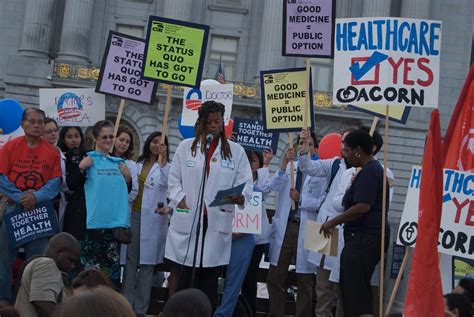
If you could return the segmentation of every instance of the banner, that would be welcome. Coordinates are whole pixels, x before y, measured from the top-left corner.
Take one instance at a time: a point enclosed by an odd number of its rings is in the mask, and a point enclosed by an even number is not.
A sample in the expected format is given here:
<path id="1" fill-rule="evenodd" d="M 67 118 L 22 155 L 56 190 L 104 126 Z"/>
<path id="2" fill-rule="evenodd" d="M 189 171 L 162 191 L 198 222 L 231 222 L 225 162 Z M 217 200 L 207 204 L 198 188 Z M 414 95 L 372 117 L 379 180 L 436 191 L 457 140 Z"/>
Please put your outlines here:
<path id="1" fill-rule="evenodd" d="M 234 118 L 234 123 L 233 130 L 236 134 L 236 140 L 244 149 L 253 151 L 262 152 L 270 148 L 272 149 L 274 155 L 276 155 L 278 145 L 279 133 L 275 132 L 271 132 L 266 130 L 262 121 L 240 118 Z"/>
<path id="2" fill-rule="evenodd" d="M 474 200 L 471 199 L 474 192 L 474 175 L 469 172 L 465 172 L 449 169 L 444 169 L 444 183 L 443 206 L 439 238 L 438 251 L 441 253 L 453 255 L 461 257 L 472 257 L 474 253 Z M 418 219 L 419 188 L 421 177 L 421 168 L 415 165 L 412 170 L 404 208 L 397 237 L 397 244 L 413 247 L 417 239 Z"/>
<path id="3" fill-rule="evenodd" d="M 291 69 L 285 69 L 266 71 L 260 71 L 263 120 L 267 130 L 283 132 L 299 131 L 304 126 L 303 122 L 306 93 L 306 81 L 307 79 L 306 68 L 295 68 Z M 314 124 L 313 93 L 309 94 L 309 106 L 307 122 L 308 127 L 313 128 Z M 309 83 L 309 91 L 312 92 L 311 81 Z M 312 78 L 310 74 L 309 78 Z"/>
<path id="4" fill-rule="evenodd" d="M 284 1 L 283 16 L 283 51 L 282 55 L 291 56 L 316 57 L 333 57 L 334 52 L 333 46 L 336 0 L 288 0 Z"/>
<path id="5" fill-rule="evenodd" d="M 399 18 L 350 18 L 350 19 L 336 19 L 335 38 L 333 97 L 333 103 L 340 105 L 400 105 L 438 108 L 438 102 L 441 39 L 441 21 L 435 21 Z"/>
<path id="6" fill-rule="evenodd" d="M 101 94 L 95 93 L 93 88 L 88 88 L 84 89 L 78 88 L 40 89 L 39 90 L 39 97 L 40 107 L 46 114 L 46 116 L 56 120 L 59 126 L 92 126 L 97 122 L 105 119 L 105 96 Z"/>
<path id="7" fill-rule="evenodd" d="M 231 116 L 233 99 L 233 84 L 220 84 L 216 85 L 202 85 L 201 87 L 189 88 L 183 88 L 183 100 L 182 117 L 181 126 L 194 126 L 198 117 L 198 111 L 203 103 L 212 100 L 221 103 L 225 106 L 224 121 L 224 125 L 227 125 Z"/>
<path id="8" fill-rule="evenodd" d="M 150 16 L 148 26 L 142 77 L 146 79 L 185 86 L 194 87 L 198 87 L 201 79 L 206 49 L 209 31 L 209 26 L 153 16 Z"/>
<path id="9" fill-rule="evenodd" d="M 51 201 L 49 200 L 37 204 L 31 211 L 25 211 L 22 207 L 15 212 L 9 213 L 4 215 L 4 222 L 6 226 L 9 237 L 11 248 L 16 248 L 35 239 L 51 236 L 59 232 L 58 222 L 55 210 Z"/>
<path id="10" fill-rule="evenodd" d="M 262 193 L 253 191 L 250 203 L 242 210 L 236 206 L 235 210 L 234 217 L 232 224 L 232 232 L 235 233 L 258 234 L 261 234 L 262 230 Z"/>
<path id="11" fill-rule="evenodd" d="M 156 85 L 154 82 L 141 79 L 141 70 L 144 56 L 145 40 L 138 38 L 112 31 L 109 34 L 107 44 L 103 58 L 100 72 L 95 91 L 98 93 L 108 94 L 122 98 L 142 102 L 149 104 L 153 102 L 156 90 Z"/>

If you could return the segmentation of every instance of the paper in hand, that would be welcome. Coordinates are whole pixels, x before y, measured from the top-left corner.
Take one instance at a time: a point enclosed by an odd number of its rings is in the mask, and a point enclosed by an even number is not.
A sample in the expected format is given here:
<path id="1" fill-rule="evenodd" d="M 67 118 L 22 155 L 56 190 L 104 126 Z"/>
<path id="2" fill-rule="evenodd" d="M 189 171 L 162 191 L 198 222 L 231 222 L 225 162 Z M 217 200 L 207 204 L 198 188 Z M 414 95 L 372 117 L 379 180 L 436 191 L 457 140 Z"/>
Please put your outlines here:
<path id="1" fill-rule="evenodd" d="M 339 230 L 335 227 L 330 238 L 326 238 L 323 233 L 320 233 L 320 231 L 322 224 L 307 219 L 306 224 L 304 240 L 304 248 L 311 251 L 332 256 L 337 256 L 338 252 L 338 242 Z"/>
<path id="2" fill-rule="evenodd" d="M 242 194 L 245 184 L 246 183 L 242 183 L 242 184 L 236 186 L 229 189 L 223 190 L 218 191 L 214 200 L 209 206 L 210 207 L 217 207 L 223 205 L 229 204 L 233 204 L 232 200 L 230 199 L 234 196 L 239 196 Z"/>

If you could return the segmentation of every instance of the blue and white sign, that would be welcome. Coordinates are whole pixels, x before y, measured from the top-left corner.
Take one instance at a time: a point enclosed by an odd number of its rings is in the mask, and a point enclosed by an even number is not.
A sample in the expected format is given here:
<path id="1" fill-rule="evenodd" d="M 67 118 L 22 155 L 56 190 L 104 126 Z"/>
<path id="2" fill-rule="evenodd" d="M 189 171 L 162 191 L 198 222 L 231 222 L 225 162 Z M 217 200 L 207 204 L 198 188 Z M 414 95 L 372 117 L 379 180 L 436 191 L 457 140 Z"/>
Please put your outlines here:
<path id="1" fill-rule="evenodd" d="M 438 251 L 442 253 L 467 258 L 472 258 L 474 254 L 474 173 L 448 169 L 444 169 L 444 181 L 441 223 L 439 237 Z M 418 166 L 413 166 L 406 197 L 405 204 L 399 228 L 397 244 L 414 247 L 417 238 L 419 198 L 422 169 Z"/>
<path id="2" fill-rule="evenodd" d="M 234 118 L 234 123 L 233 130 L 236 134 L 236 142 L 240 144 L 244 149 L 254 151 L 261 152 L 267 150 L 271 148 L 274 154 L 276 154 L 277 150 L 279 136 L 279 132 L 271 132 L 265 129 L 263 121 L 254 120 L 241 118 Z"/>
<path id="3" fill-rule="evenodd" d="M 51 236 L 59 232 L 58 222 L 55 210 L 51 201 L 46 201 L 36 205 L 32 210 L 27 211 L 21 208 L 12 213 L 5 214 L 4 221 L 9 235 L 10 245 L 12 248 L 16 248 L 24 244 L 39 238 Z"/>
<path id="4" fill-rule="evenodd" d="M 396 105 L 438 108 L 438 102 L 441 38 L 441 21 L 422 20 L 416 19 L 373 17 L 375 18 L 359 18 L 337 19 L 334 38 L 334 68 L 333 103 L 340 105 Z"/>

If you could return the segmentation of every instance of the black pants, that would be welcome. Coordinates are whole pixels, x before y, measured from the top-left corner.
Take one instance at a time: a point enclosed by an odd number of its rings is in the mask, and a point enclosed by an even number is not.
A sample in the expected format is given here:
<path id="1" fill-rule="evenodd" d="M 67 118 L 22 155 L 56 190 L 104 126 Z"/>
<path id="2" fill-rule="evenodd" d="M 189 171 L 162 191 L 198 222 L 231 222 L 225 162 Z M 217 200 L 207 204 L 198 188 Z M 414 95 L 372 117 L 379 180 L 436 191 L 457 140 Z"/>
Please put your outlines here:
<path id="1" fill-rule="evenodd" d="M 373 314 L 372 296 L 372 292 L 370 283 L 372 275 L 376 266 L 380 260 L 381 242 L 379 233 L 359 231 L 350 232 L 344 232 L 345 245 L 341 255 L 340 278 L 339 282 L 341 291 L 344 312 L 344 316 L 349 317 L 358 316 L 362 314 Z"/>
<path id="2" fill-rule="evenodd" d="M 218 279 L 220 275 L 221 270 L 222 266 L 215 267 L 201 268 L 203 267 L 196 268 L 194 286 L 192 279 L 192 267 L 187 266 L 183 266 L 179 264 L 172 262 L 174 272 L 178 272 L 177 280 L 177 284 L 176 291 L 178 291 L 190 288 L 192 286 L 204 292 L 208 297 L 214 310 L 217 306 L 217 297 Z"/>
<path id="3" fill-rule="evenodd" d="M 263 254 L 265 246 L 264 243 L 260 245 L 256 245 L 254 248 L 251 260 L 244 280 L 242 286 L 242 294 L 247 301 L 252 311 L 254 316 L 256 315 L 256 309 L 257 287 L 257 277 L 259 268 L 259 264 Z"/>

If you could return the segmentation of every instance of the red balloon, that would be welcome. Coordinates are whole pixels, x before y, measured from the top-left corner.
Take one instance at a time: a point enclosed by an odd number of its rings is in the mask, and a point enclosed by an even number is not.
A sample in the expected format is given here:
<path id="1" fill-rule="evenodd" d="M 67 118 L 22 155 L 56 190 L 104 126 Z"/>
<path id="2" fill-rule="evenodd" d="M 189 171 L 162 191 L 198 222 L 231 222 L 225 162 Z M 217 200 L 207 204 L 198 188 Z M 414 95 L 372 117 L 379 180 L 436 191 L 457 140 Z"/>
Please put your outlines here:
<path id="1" fill-rule="evenodd" d="M 342 137 L 340 134 L 336 133 L 330 133 L 322 138 L 319 144 L 318 153 L 319 158 L 322 159 L 330 159 L 336 157 L 341 157 L 341 143 Z"/>
<path id="2" fill-rule="evenodd" d="M 229 124 L 224 127 L 225 131 L 225 134 L 228 139 L 231 136 L 233 128 L 234 122 L 234 120 L 233 119 L 229 119 L 228 123 Z"/>

